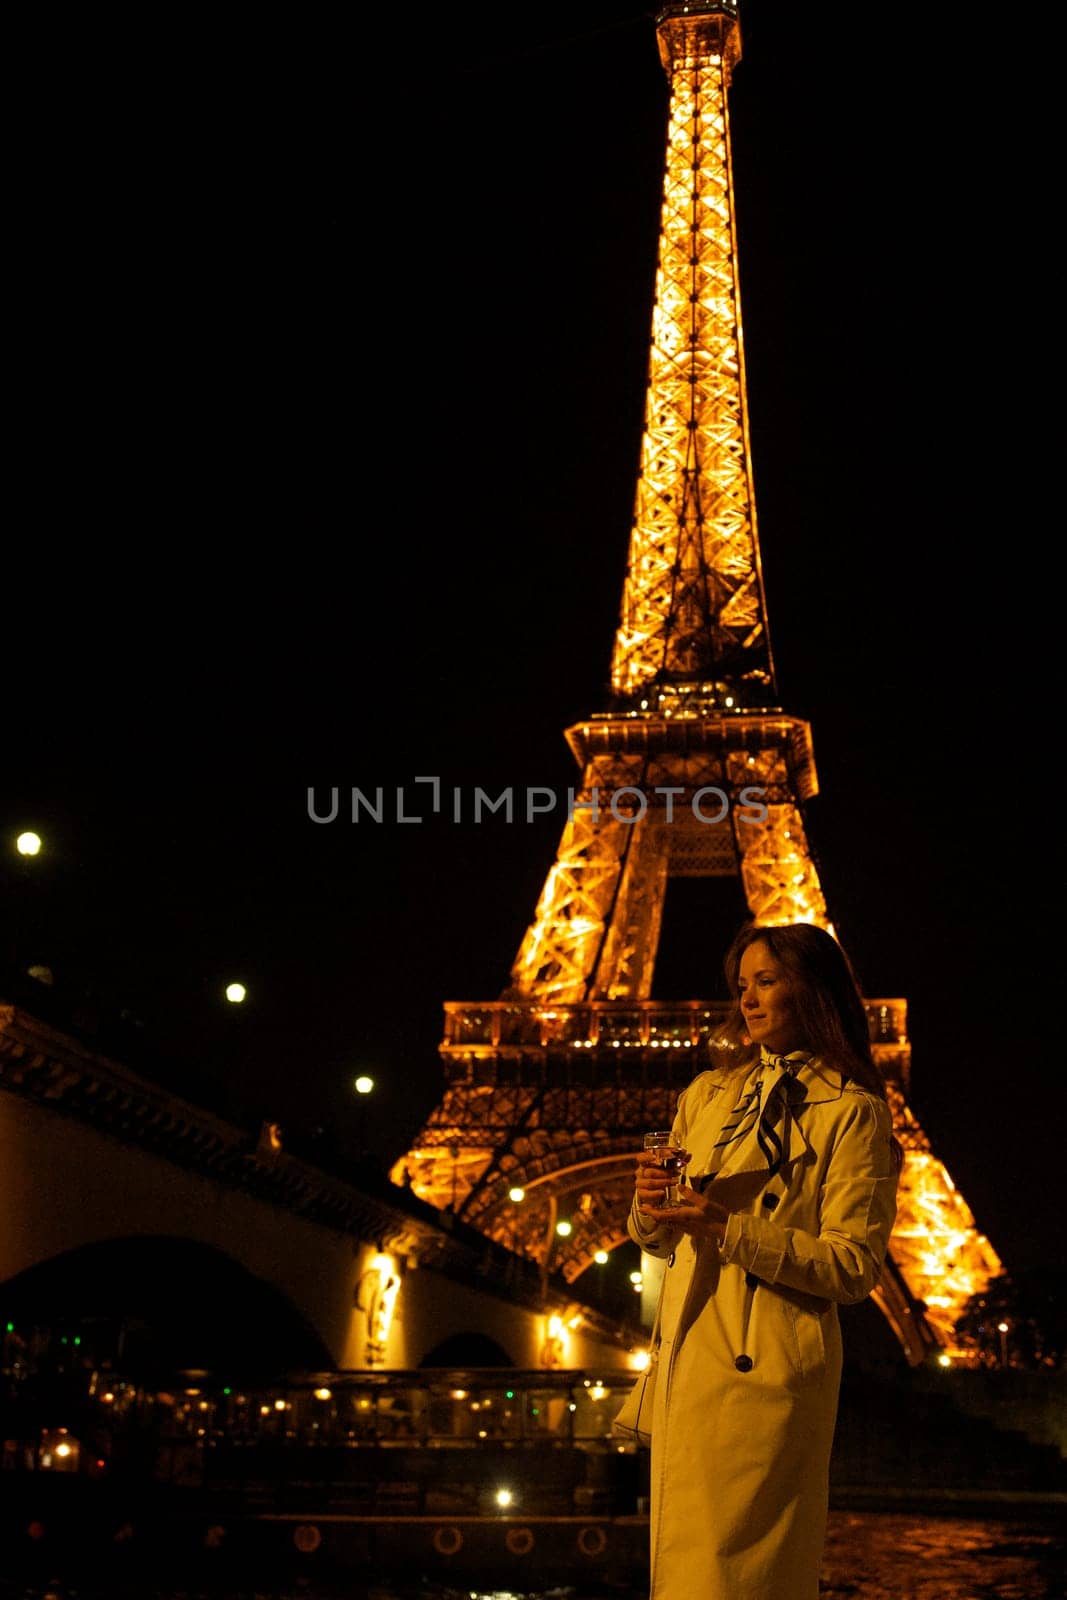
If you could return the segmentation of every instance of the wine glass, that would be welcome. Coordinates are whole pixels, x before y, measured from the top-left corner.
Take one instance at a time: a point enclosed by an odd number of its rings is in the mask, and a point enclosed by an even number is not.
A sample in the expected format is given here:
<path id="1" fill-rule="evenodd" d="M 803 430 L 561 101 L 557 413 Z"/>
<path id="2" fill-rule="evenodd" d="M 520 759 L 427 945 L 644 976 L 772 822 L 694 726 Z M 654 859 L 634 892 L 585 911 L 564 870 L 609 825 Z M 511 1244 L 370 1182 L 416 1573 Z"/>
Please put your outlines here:
<path id="1" fill-rule="evenodd" d="M 662 1207 L 668 1208 L 679 1204 L 678 1180 L 684 1170 L 685 1160 L 673 1137 L 670 1129 L 647 1132 L 644 1137 L 644 1149 L 658 1152 L 657 1165 L 663 1169 L 668 1179 L 662 1201 Z"/>

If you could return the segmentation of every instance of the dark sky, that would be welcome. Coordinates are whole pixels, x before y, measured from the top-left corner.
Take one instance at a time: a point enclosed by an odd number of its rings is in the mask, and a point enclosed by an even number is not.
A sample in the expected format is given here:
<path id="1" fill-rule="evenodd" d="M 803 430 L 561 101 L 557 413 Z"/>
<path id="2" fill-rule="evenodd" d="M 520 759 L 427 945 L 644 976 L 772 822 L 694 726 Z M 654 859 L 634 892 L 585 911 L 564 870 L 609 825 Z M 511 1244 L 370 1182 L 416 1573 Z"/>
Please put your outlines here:
<path id="1" fill-rule="evenodd" d="M 626 556 L 643 411 L 667 98 L 651 11 L 583 3 L 362 13 L 55 18 L 25 24 L 14 55 L 21 117 L 9 219 L 7 557 L 2 817 L 6 836 L 35 825 L 48 842 L 22 889 L 8 858 L 5 915 L 63 988 L 132 1014 L 141 1055 L 168 1081 L 255 1123 L 264 1115 L 399 1156 L 439 1097 L 442 1002 L 498 997 L 554 856 L 562 812 L 535 823 L 312 824 L 306 791 L 406 786 L 409 811 L 421 811 L 417 775 L 463 790 L 566 786 L 577 776 L 562 730 L 603 706 Z M 1043 452 L 1034 370 L 1045 322 L 1036 122 L 1025 73 L 1006 71 L 977 12 L 932 7 L 907 19 L 847 0 L 806 7 L 748 0 L 731 108 L 759 536 L 782 704 L 811 721 L 821 792 L 806 815 L 835 924 L 870 995 L 908 997 L 913 1045 L 912 1108 L 1009 1267 L 1063 1255 L 1043 1198 L 1059 1148 L 1062 1065 L 1043 1045 L 1051 1005 L 1030 936 L 1063 878 L 1040 776 L 1059 734 L 1036 707 L 1049 667 L 1034 468 Z M 693 919 L 688 951 L 716 989 L 721 950 Z M 379 1080 L 362 1129 L 350 1082 L 361 1069 Z M 233 976 L 251 991 L 239 1013 L 219 998 Z"/>

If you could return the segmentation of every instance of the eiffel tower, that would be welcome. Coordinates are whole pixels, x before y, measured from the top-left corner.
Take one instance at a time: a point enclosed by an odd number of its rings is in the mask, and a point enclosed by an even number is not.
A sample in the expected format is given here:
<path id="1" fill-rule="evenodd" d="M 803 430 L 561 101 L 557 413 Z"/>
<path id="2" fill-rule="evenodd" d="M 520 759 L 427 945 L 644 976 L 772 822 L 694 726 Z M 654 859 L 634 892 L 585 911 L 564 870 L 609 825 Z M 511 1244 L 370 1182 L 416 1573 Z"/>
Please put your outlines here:
<path id="1" fill-rule="evenodd" d="M 391 1175 L 425 1199 L 573 1281 L 602 1253 L 626 1243 L 635 1151 L 646 1129 L 670 1125 L 678 1093 L 705 1064 L 703 1049 L 727 1013 L 724 1002 L 650 998 L 669 881 L 685 878 L 733 877 L 757 925 L 810 921 L 834 933 L 807 835 L 803 807 L 818 791 L 810 725 L 779 707 L 760 562 L 749 438 L 728 108 L 730 78 L 742 49 L 737 5 L 665 4 L 655 17 L 670 103 L 645 418 L 629 554 L 611 668 L 611 705 L 564 732 L 581 774 L 558 850 L 503 993 L 494 1002 L 445 1004 L 444 1097 Z M 884 1272 L 873 1296 L 913 1364 L 935 1351 L 966 1361 L 953 1327 L 966 1300 L 1000 1270 L 1000 1263 L 908 1105 L 910 1055 L 904 999 L 865 999 L 874 1052 L 885 1074 L 897 1133 L 905 1149 L 898 1215 Z"/>

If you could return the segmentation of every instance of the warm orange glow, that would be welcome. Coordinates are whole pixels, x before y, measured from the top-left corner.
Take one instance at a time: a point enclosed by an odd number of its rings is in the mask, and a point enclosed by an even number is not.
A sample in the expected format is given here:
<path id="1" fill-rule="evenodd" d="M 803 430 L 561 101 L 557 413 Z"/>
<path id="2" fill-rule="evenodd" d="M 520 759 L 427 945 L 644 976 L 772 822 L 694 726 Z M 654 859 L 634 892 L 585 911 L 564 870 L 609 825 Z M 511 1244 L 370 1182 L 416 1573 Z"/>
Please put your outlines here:
<path id="1" fill-rule="evenodd" d="M 946 1351 L 957 1359 L 967 1359 L 969 1352 L 959 1347 L 953 1328 L 970 1296 L 981 1293 L 1003 1269 L 999 1258 L 987 1239 L 977 1231 L 973 1216 L 942 1163 L 935 1157 L 911 1113 L 902 1113 L 903 1137 L 914 1146 L 907 1149 L 898 1194 L 898 1215 L 891 1242 L 893 1256 L 911 1292 L 927 1306 L 927 1318 Z M 915 1146 L 920 1138 L 925 1148 Z"/>
<path id="2" fill-rule="evenodd" d="M 366 1333 L 365 1354 L 368 1367 L 384 1363 L 389 1335 L 401 1282 L 401 1270 L 397 1258 L 389 1252 L 379 1251 L 371 1257 L 356 1286 L 355 1303 L 366 1319 Z"/>
<path id="3" fill-rule="evenodd" d="M 770 657 L 757 551 L 754 500 L 748 448 L 741 315 L 733 230 L 727 94 L 728 67 L 721 54 L 700 52 L 671 74 L 671 98 L 645 424 L 627 576 L 612 668 L 613 689 L 630 698 L 668 677 L 721 679 L 724 656 L 769 681 Z M 665 714 L 692 714 L 685 699 L 676 707 L 656 694 L 656 708 Z M 712 689 L 720 707 L 733 710 L 734 696 Z M 662 49 L 672 30 L 660 32 Z"/>
<path id="4" fill-rule="evenodd" d="M 540 1364 L 545 1367 L 556 1367 L 566 1364 L 569 1344 L 569 1331 L 563 1319 L 557 1314 L 546 1319 L 545 1328 L 545 1336 L 540 1359 Z"/>
<path id="5" fill-rule="evenodd" d="M 805 829 L 803 805 L 818 794 L 810 726 L 779 708 L 761 572 L 748 422 L 728 106 L 730 74 L 740 55 L 740 27 L 731 11 L 669 7 L 656 24 L 660 56 L 670 82 L 670 106 L 641 458 L 621 610 L 611 665 L 613 707 L 565 730 L 579 770 L 557 852 L 499 1000 L 482 1004 L 448 1003 L 441 1051 L 447 1083 L 444 1099 L 390 1175 L 420 1196 L 572 1281 L 623 1241 L 633 1190 L 632 1156 L 646 1128 L 669 1125 L 679 1094 L 722 1024 L 723 1006 L 701 1000 L 651 1001 L 668 881 L 681 878 L 739 878 L 750 917 L 761 928 L 804 921 L 834 932 Z M 904 1000 L 866 1001 L 873 1050 L 886 1075 L 895 1127 L 906 1154 L 889 1270 L 874 1295 L 912 1363 L 926 1359 L 931 1343 L 962 1362 L 953 1327 L 968 1297 L 984 1288 L 1001 1266 L 906 1103 L 910 1060 Z M 544 1364 L 561 1361 L 560 1336 L 547 1331 Z"/>
<path id="6" fill-rule="evenodd" d="M 40 1438 L 37 1457 L 38 1466 L 41 1471 L 76 1474 L 80 1467 L 80 1442 L 71 1436 L 65 1427 L 53 1429 L 43 1429 Z"/>
<path id="7" fill-rule="evenodd" d="M 756 922 L 764 927 L 796 922 L 813 923 L 833 934 L 815 867 L 810 857 L 799 811 L 792 805 L 771 805 L 766 823 L 749 825 L 740 830 L 744 853 L 740 868 L 746 897 Z"/>

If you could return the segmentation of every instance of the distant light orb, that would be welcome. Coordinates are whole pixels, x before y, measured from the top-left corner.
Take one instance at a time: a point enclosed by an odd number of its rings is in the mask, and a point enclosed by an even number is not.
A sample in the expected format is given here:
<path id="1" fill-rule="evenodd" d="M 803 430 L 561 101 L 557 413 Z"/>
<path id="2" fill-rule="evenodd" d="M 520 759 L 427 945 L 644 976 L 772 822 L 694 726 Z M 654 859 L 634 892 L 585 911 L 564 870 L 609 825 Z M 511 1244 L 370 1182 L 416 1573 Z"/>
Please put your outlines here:
<path id="1" fill-rule="evenodd" d="M 361 1095 L 366 1095 L 372 1093 L 374 1086 L 374 1081 L 372 1077 L 365 1075 L 360 1075 L 354 1081 L 354 1087 L 357 1093 Z"/>
<path id="2" fill-rule="evenodd" d="M 997 1327 L 999 1332 L 1004 1333 L 1009 1332 L 1009 1324 L 1006 1322 L 998 1322 Z"/>
<path id="3" fill-rule="evenodd" d="M 508 1197 L 511 1202 L 517 1204 L 521 1203 L 525 1198 L 525 1191 L 522 1187 L 514 1186 L 508 1190 Z"/>
<path id="4" fill-rule="evenodd" d="M 572 1223 L 565 1219 L 558 1222 L 556 1226 L 556 1233 L 562 1237 L 568 1237 L 572 1231 Z"/>
<path id="5" fill-rule="evenodd" d="M 938 1358 L 938 1364 L 945 1368 L 952 1366 L 952 1358 L 946 1353 L 942 1353 Z"/>
<path id="6" fill-rule="evenodd" d="M 502 1508 L 510 1506 L 513 1502 L 513 1492 L 505 1488 L 497 1489 L 495 1497 L 496 1504 Z"/>
<path id="7" fill-rule="evenodd" d="M 42 848 L 42 841 L 39 835 L 31 831 L 20 833 L 16 840 L 16 848 L 22 856 L 36 856 Z"/>
<path id="8" fill-rule="evenodd" d="M 230 983 L 225 990 L 225 997 L 230 1003 L 237 1004 L 243 1003 L 247 996 L 247 991 L 245 986 L 240 983 Z"/>
<path id="9" fill-rule="evenodd" d="M 599 1265 L 603 1265 L 607 1263 L 609 1259 L 609 1253 L 603 1250 L 598 1250 L 594 1256 L 594 1262 Z"/>

